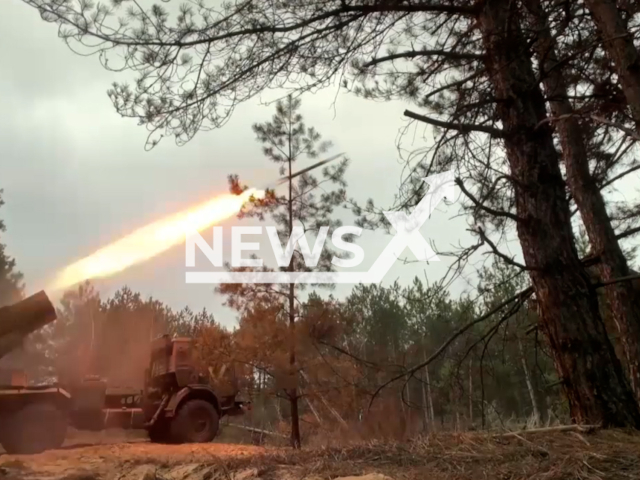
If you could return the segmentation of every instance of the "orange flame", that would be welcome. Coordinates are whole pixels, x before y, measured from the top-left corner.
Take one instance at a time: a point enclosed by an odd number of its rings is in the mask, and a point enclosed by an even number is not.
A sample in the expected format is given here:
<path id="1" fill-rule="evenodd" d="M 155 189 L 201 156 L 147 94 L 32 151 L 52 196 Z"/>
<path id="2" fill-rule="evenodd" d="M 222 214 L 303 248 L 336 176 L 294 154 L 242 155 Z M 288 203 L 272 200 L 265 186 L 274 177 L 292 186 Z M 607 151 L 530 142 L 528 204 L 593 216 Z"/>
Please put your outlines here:
<path id="1" fill-rule="evenodd" d="M 253 196 L 257 198 L 263 197 L 265 192 L 261 190 L 250 189 L 239 195 L 226 194 L 218 196 L 209 201 L 194 208 L 155 222 L 139 229 L 129 235 L 66 267 L 52 283 L 50 289 L 59 290 L 67 288 L 88 279 L 107 277 L 153 257 L 184 241 L 187 233 L 191 231 L 200 231 L 238 213 L 244 204 Z"/>

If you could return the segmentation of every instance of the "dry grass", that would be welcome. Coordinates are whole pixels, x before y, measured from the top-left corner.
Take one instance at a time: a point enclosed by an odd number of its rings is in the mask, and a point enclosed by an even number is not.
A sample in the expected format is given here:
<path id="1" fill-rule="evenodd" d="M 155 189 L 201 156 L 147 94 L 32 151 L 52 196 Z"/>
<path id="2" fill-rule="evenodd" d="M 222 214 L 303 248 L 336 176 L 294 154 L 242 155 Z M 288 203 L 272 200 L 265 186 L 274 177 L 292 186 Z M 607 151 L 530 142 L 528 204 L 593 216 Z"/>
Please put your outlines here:
<path id="1" fill-rule="evenodd" d="M 493 479 L 597 480 L 640 479 L 640 435 L 618 431 L 588 433 L 564 432 L 537 434 L 523 434 L 516 437 L 503 437 L 476 433 L 454 434 L 437 434 L 409 442 L 373 442 L 345 447 L 332 447 L 308 449 L 297 452 L 287 449 L 270 449 L 247 457 L 233 456 L 222 459 L 209 459 L 210 465 L 232 471 L 254 468 L 261 472 L 260 477 L 265 479 L 286 477 L 303 479 L 312 476 L 326 478 L 379 472 L 396 479 L 462 480 Z M 164 466 L 169 468 L 182 460 L 176 458 Z M 197 454 L 191 458 L 190 462 L 197 461 Z"/>
<path id="2" fill-rule="evenodd" d="M 567 432 L 536 434 L 523 434 L 516 437 L 502 437 L 476 433 L 454 434 L 438 434 L 406 443 L 371 443 L 340 448 L 335 447 L 296 452 L 284 451 L 246 460 L 244 464 L 237 467 L 274 467 L 285 464 L 296 468 L 299 473 L 298 478 L 315 475 L 325 478 L 379 472 L 397 479 L 461 480 L 496 479 L 595 480 L 640 479 L 640 435 L 618 431 L 604 431 L 590 434 Z"/>
<path id="3" fill-rule="evenodd" d="M 20 459 L 28 470 L 44 473 L 55 465 L 67 475 L 71 474 L 74 459 L 83 459 L 78 468 L 89 468 L 92 458 L 100 459 L 93 474 L 96 479 L 107 478 L 105 471 L 127 472 L 142 465 L 152 465 L 160 478 L 174 478 L 173 472 L 194 464 L 200 476 L 186 476 L 184 480 L 201 478 L 204 470 L 209 472 L 207 478 L 229 478 L 229 473 L 254 469 L 258 478 L 265 480 L 297 480 L 313 477 L 324 479 L 377 472 L 399 480 L 476 480 L 480 479 L 503 480 L 640 480 L 640 434 L 620 431 L 598 431 L 591 433 L 561 432 L 530 433 L 507 437 L 479 433 L 447 434 L 441 433 L 407 442 L 372 442 L 342 447 L 309 448 L 298 451 L 282 448 L 265 448 L 226 444 L 166 446 L 137 443 L 84 447 Z M 10 467 L 6 463 L 10 458 L 0 457 L 0 467 Z M 30 478 L 24 469 L 22 478 Z M 47 478 L 62 478 L 52 474 Z"/>

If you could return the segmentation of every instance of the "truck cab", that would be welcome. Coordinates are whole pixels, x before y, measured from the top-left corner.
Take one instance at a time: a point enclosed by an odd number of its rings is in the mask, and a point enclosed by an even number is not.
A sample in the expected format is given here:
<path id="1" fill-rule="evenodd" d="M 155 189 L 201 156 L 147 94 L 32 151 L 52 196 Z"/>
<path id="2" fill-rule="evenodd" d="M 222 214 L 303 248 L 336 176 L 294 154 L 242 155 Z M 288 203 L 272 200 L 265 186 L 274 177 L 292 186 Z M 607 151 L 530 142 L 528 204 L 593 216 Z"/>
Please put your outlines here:
<path id="1" fill-rule="evenodd" d="M 150 365 L 145 376 L 144 408 L 148 422 L 147 428 L 152 441 L 176 441 L 183 443 L 210 441 L 216 436 L 219 426 L 219 420 L 224 416 L 242 415 L 244 411 L 250 409 L 250 403 L 237 400 L 238 389 L 234 388 L 222 390 L 213 388 L 208 375 L 198 372 L 194 358 L 193 339 L 186 337 L 172 338 L 168 335 L 163 335 L 152 342 Z"/>

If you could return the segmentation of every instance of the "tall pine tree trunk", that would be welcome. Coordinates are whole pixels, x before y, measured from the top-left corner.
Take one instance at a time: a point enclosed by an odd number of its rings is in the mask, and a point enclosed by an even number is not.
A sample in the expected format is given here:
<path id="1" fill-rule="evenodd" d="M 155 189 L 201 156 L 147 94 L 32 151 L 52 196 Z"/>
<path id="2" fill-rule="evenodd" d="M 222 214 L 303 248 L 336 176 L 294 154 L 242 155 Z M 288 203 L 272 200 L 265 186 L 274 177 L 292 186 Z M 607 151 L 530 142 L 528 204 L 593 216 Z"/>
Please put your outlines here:
<path id="1" fill-rule="evenodd" d="M 605 426 L 640 427 L 640 411 L 607 335 L 599 310 L 595 291 L 579 259 L 571 226 L 569 205 L 550 126 L 546 122 L 545 101 L 535 76 L 520 27 L 517 4 L 500 0 L 486 0 L 478 17 L 486 53 L 486 66 L 498 101 L 496 111 L 506 133 L 504 141 L 514 185 L 518 235 L 540 307 L 542 326 L 553 352 L 555 365 L 569 403 L 572 420 L 579 423 L 600 423 Z"/>
<path id="2" fill-rule="evenodd" d="M 617 241 L 601 192 L 589 171 L 588 156 L 583 129 L 575 115 L 567 96 L 568 88 L 557 56 L 555 42 L 550 30 L 546 13 L 543 9 L 540 0 L 526 0 L 526 4 L 534 18 L 534 24 L 539 37 L 536 47 L 536 53 L 541 65 L 543 83 L 553 116 L 557 118 L 556 127 L 560 141 L 567 174 L 567 183 L 576 203 L 586 229 L 593 252 L 601 257 L 597 270 L 602 280 L 606 281 L 630 275 L 630 271 L 625 257 Z M 606 287 L 605 293 L 614 321 L 619 332 L 628 367 L 632 390 L 640 402 L 640 303 L 637 299 L 631 282 L 622 282 Z"/>
<path id="3" fill-rule="evenodd" d="M 615 0 L 585 0 L 585 4 L 589 10 L 600 33 L 603 47 L 614 66 L 622 89 L 630 108 L 632 116 L 636 124 L 636 128 L 640 133 L 640 54 L 634 44 L 634 39 L 624 22 Z"/>
<path id="4" fill-rule="evenodd" d="M 421 388 L 423 409 L 423 427 L 424 431 L 428 431 L 430 422 L 429 400 L 427 395 L 428 373 L 420 376 L 421 382 Z M 426 350 L 427 349 L 423 348 L 423 354 L 426 358 Z M 425 370 L 429 367 L 425 366 Z"/>
<path id="5" fill-rule="evenodd" d="M 297 381 L 296 356 L 295 351 L 295 313 L 294 309 L 295 305 L 294 288 L 294 284 L 290 284 L 289 301 L 289 325 L 290 347 L 289 357 L 290 373 L 290 380 L 291 384 L 288 393 L 290 403 L 291 423 L 291 447 L 298 449 L 301 445 L 301 441 L 299 423 L 298 398 L 296 385 Z M 294 264 L 292 259 L 291 265 Z"/>
<path id="6" fill-rule="evenodd" d="M 520 338 L 517 338 L 521 362 L 529 395 L 532 406 L 535 425 L 537 426 L 540 422 L 541 417 L 536 396 L 528 366 L 527 365 L 524 349 Z"/>
<path id="7" fill-rule="evenodd" d="M 288 393 L 290 403 L 291 423 L 291 446 L 296 449 L 301 448 L 301 440 L 299 422 L 298 399 L 297 386 L 298 375 L 296 364 L 296 346 L 295 323 L 295 284 L 291 283 L 289 285 L 288 303 L 289 333 L 290 341 L 289 350 L 290 381 L 291 383 Z M 288 161 L 289 179 L 288 211 L 289 219 L 289 238 L 292 238 L 293 222 L 293 202 L 292 165 L 292 141 L 291 122 L 289 125 L 289 143 L 288 141 L 289 153 Z M 295 271 L 295 255 L 292 255 L 288 268 L 289 273 Z"/>
<path id="8" fill-rule="evenodd" d="M 406 397 L 407 409 L 405 415 L 405 435 L 411 423 L 411 415 L 412 411 L 411 402 L 411 377 L 407 380 L 406 389 Z"/>
<path id="9" fill-rule="evenodd" d="M 281 422 L 283 421 L 283 418 L 280 406 L 280 397 L 276 396 L 274 396 L 274 406 L 275 408 L 278 421 Z"/>
<path id="10" fill-rule="evenodd" d="M 472 366 L 473 363 L 471 358 L 469 364 L 468 378 L 469 386 L 469 424 L 468 428 L 473 428 L 473 387 Z"/>
<path id="11" fill-rule="evenodd" d="M 425 370 L 427 386 L 427 392 L 431 422 L 433 423 L 435 420 L 433 401 L 433 397 L 432 396 L 430 378 L 428 365 L 425 365 Z M 424 355 L 424 361 L 426 362 L 427 358 L 426 353 L 426 349 L 423 353 Z"/>

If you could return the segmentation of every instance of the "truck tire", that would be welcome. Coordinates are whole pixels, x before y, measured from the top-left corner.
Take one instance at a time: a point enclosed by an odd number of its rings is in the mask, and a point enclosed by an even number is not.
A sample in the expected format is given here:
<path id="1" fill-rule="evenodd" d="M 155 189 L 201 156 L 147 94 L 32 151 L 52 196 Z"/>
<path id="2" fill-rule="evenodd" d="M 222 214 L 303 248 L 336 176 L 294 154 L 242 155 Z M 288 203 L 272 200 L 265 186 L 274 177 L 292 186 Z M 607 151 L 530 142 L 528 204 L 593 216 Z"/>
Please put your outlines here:
<path id="1" fill-rule="evenodd" d="M 155 443 L 164 444 L 171 443 L 171 436 L 169 423 L 164 419 L 158 419 L 154 424 L 147 429 L 148 434 L 150 442 Z"/>
<path id="2" fill-rule="evenodd" d="M 191 400 L 187 400 L 179 409 L 170 426 L 171 440 L 176 443 L 206 443 L 212 441 L 218 433 L 219 425 L 219 415 L 215 407 L 210 403 L 204 400 L 196 399 Z"/>
<path id="3" fill-rule="evenodd" d="M 22 408 L 9 419 L 8 425 L 9 429 L 2 435 L 2 445 L 7 454 L 37 454 L 47 450 L 60 448 L 64 442 L 66 436 L 68 420 L 64 411 L 49 403 L 31 403 Z"/>

